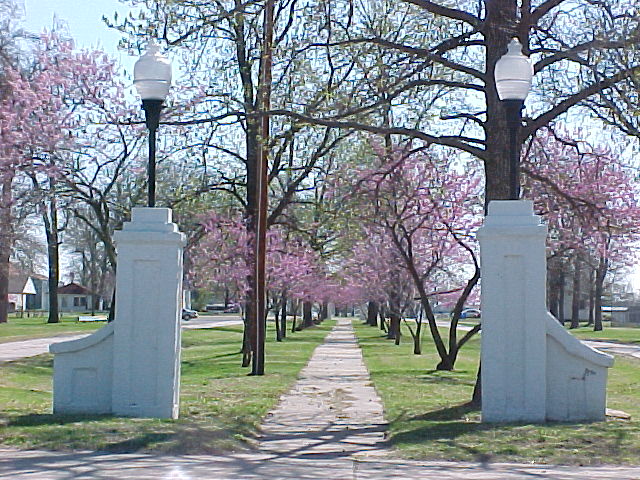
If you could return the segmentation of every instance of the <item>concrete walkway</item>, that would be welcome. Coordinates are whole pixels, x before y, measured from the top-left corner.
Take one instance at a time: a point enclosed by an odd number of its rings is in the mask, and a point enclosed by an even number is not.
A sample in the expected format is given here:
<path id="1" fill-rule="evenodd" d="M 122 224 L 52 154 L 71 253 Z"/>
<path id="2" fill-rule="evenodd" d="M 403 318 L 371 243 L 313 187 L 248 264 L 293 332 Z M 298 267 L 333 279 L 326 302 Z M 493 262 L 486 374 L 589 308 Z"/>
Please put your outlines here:
<path id="1" fill-rule="evenodd" d="M 386 454 L 384 434 L 386 428 L 381 400 L 372 386 L 350 321 L 346 319 L 339 319 L 337 325 L 326 338 L 323 344 L 316 348 L 309 363 L 302 371 L 293 389 L 282 397 L 276 409 L 268 414 L 262 428 L 263 436 L 259 445 L 260 450 L 275 458 L 303 459 L 308 458 L 333 458 L 378 456 Z"/>

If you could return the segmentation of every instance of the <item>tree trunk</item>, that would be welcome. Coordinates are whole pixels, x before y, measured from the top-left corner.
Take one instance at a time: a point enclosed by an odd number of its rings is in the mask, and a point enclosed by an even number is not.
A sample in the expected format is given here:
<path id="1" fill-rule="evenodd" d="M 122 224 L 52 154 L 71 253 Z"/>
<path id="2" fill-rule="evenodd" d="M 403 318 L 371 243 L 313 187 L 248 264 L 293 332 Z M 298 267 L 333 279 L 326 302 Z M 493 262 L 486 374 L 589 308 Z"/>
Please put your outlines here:
<path id="1" fill-rule="evenodd" d="M 414 334 L 413 339 L 413 345 L 414 343 L 413 353 L 416 355 L 421 355 L 421 337 L 422 319 L 420 318 L 418 319 L 417 319 L 415 336 Z M 422 316 L 422 312 L 421 311 L 420 316 L 421 317 Z"/>
<path id="2" fill-rule="evenodd" d="M 293 300 L 292 299 L 293 313 L 293 318 L 292 322 L 291 333 L 295 333 L 297 329 L 297 324 L 296 326 L 297 321 L 297 317 L 299 305 L 299 301 L 297 299 Z"/>
<path id="3" fill-rule="evenodd" d="M 594 324 L 595 300 L 595 270 L 591 268 L 589 275 L 589 314 L 587 326 L 590 326 Z"/>
<path id="4" fill-rule="evenodd" d="M 325 301 L 321 303 L 321 304 L 318 321 L 319 320 L 321 322 L 327 319 L 328 315 L 328 302 Z"/>
<path id="5" fill-rule="evenodd" d="M 115 320 L 115 315 L 116 295 L 116 290 L 115 285 L 112 292 L 112 295 L 111 302 L 109 306 L 109 310 L 107 319 L 108 323 L 109 323 Z"/>
<path id="6" fill-rule="evenodd" d="M 394 339 L 396 345 L 400 345 L 401 329 L 401 317 L 399 309 L 399 304 L 398 299 L 396 295 L 392 295 L 390 302 L 389 309 L 389 316 L 390 320 L 388 333 L 387 336 L 388 339 Z"/>
<path id="7" fill-rule="evenodd" d="M 303 315 L 302 328 L 308 328 L 314 325 L 312 315 L 312 309 L 313 303 L 310 301 L 303 301 Z"/>
<path id="8" fill-rule="evenodd" d="M 485 92 L 486 112 L 485 130 L 486 134 L 486 146 L 484 158 L 485 176 L 485 211 L 490 201 L 510 199 L 510 172 L 511 168 L 509 158 L 510 145 L 507 124 L 507 118 L 505 106 L 500 100 L 497 94 L 493 72 L 497 61 L 507 50 L 507 45 L 513 36 L 518 36 L 524 46 L 528 45 L 527 32 L 517 32 L 517 2 L 510 0 L 494 0 L 485 3 L 486 13 L 483 29 L 485 40 L 485 71 L 489 73 L 485 76 L 486 84 Z M 521 146 L 523 138 L 520 138 L 516 145 Z"/>
<path id="9" fill-rule="evenodd" d="M 49 311 L 47 323 L 58 323 L 60 314 L 59 310 L 58 299 L 59 267 L 59 245 L 57 232 L 54 226 L 54 230 L 47 232 L 47 242 L 48 260 L 49 264 L 48 269 L 48 281 L 49 303 Z"/>
<path id="10" fill-rule="evenodd" d="M 369 301 L 367 308 L 367 319 L 366 324 L 370 326 L 377 326 L 377 321 L 379 306 L 377 302 Z"/>
<path id="11" fill-rule="evenodd" d="M 574 261 L 574 267 L 572 291 L 573 291 L 572 302 L 571 320 L 570 327 L 572 329 L 579 327 L 579 314 L 581 299 L 581 276 L 582 272 L 580 255 L 577 252 Z"/>
<path id="12" fill-rule="evenodd" d="M 243 110 L 248 115 L 246 119 L 245 145 L 246 151 L 246 202 L 244 214 L 247 231 L 252 236 L 254 243 L 257 223 L 258 199 L 258 181 L 260 156 L 261 117 L 255 116 L 259 109 L 256 91 L 261 90 L 260 85 L 256 86 L 252 75 L 253 67 L 253 59 L 249 54 L 246 42 L 247 28 L 244 15 L 239 15 L 233 25 L 235 41 L 235 53 L 238 64 L 243 96 Z M 250 287 L 245 298 L 244 332 L 242 346 L 243 357 L 242 366 L 247 367 L 252 364 L 252 354 L 256 346 L 256 340 L 255 332 L 258 320 L 255 305 L 256 286 L 255 269 L 253 269 L 246 279 Z M 254 253 L 248 260 L 250 265 L 255 265 Z M 255 253 L 255 243 L 248 250 Z"/>
<path id="13" fill-rule="evenodd" d="M 560 279 L 559 287 L 558 306 L 558 319 L 560 323 L 564 325 L 565 319 L 564 307 L 565 303 L 565 281 L 564 271 L 562 271 L 559 277 Z"/>
<path id="14" fill-rule="evenodd" d="M 378 314 L 380 325 L 380 330 L 386 332 L 387 330 L 385 320 L 385 306 L 383 305 L 379 305 L 379 309 Z"/>
<path id="15" fill-rule="evenodd" d="M 557 320 L 559 317 L 558 309 L 559 303 L 559 271 L 557 259 L 553 258 L 548 261 L 548 276 L 547 289 L 548 309 Z"/>
<path id="16" fill-rule="evenodd" d="M 481 362 L 479 365 L 473 392 L 472 394 L 471 405 L 477 407 L 481 407 L 482 401 L 482 395 L 481 372 Z"/>
<path id="17" fill-rule="evenodd" d="M 49 205 L 46 205 L 44 199 L 42 203 L 43 211 L 42 217 L 45 228 L 47 242 L 48 264 L 48 281 L 49 303 L 49 313 L 47 323 L 58 323 L 60 319 L 59 316 L 58 293 L 59 273 L 59 247 L 58 226 L 57 203 L 56 195 L 53 181 L 51 179 L 49 201 Z"/>
<path id="18" fill-rule="evenodd" d="M 251 326 L 252 324 L 253 312 L 255 308 L 253 303 L 247 302 L 245 306 L 245 311 L 243 335 L 242 345 L 241 349 L 242 355 L 242 360 L 241 367 L 248 367 L 251 365 L 252 355 L 252 333 L 254 330 Z"/>
<path id="19" fill-rule="evenodd" d="M 287 304 L 288 300 L 286 291 L 282 293 L 281 301 L 280 306 L 281 304 L 281 327 L 280 338 L 282 339 L 286 338 L 287 330 L 287 326 L 286 322 L 287 316 Z"/>
<path id="20" fill-rule="evenodd" d="M 282 332 L 280 316 L 282 311 L 281 305 L 277 304 L 274 309 L 275 329 L 276 337 L 276 341 L 281 343 L 282 339 Z"/>
<path id="21" fill-rule="evenodd" d="M 224 307 L 226 310 L 229 306 L 230 300 L 230 293 L 228 288 L 225 288 L 224 291 Z"/>
<path id="22" fill-rule="evenodd" d="M 602 302 L 603 288 L 608 266 L 607 261 L 604 257 L 600 257 L 599 264 L 596 273 L 595 285 L 594 320 L 594 331 L 600 331 L 603 329 L 602 320 Z"/>
<path id="23" fill-rule="evenodd" d="M 13 174 L 7 173 L 2 182 L 2 192 L 0 192 L 0 296 L 0 323 L 6 323 L 8 319 L 9 302 L 8 298 L 9 290 L 9 282 L 10 262 L 11 248 L 13 240 L 13 223 L 11 207 L 12 205 L 12 188 Z"/>

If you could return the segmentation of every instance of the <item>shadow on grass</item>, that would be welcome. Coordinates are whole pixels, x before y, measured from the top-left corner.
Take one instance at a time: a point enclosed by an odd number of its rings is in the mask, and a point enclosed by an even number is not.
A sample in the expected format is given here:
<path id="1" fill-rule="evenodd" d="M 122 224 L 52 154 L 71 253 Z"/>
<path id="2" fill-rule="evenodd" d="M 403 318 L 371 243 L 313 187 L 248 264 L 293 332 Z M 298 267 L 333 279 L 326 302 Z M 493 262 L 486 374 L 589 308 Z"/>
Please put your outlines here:
<path id="1" fill-rule="evenodd" d="M 622 423 L 614 424 L 607 422 L 550 422 L 540 425 L 533 425 L 527 422 L 499 423 L 480 423 L 479 418 L 480 411 L 477 406 L 467 403 L 441 409 L 410 417 L 398 418 L 397 421 L 404 422 L 422 421 L 431 423 L 397 433 L 390 438 L 392 444 L 422 444 L 426 442 L 438 441 L 461 449 L 483 461 L 483 455 L 495 447 L 490 444 L 473 446 L 458 445 L 456 439 L 463 435 L 494 431 L 497 433 L 504 430 L 506 436 L 512 428 L 519 429 L 523 426 L 527 432 L 530 427 L 534 433 L 538 428 L 542 427 L 559 431 L 550 436 L 561 435 L 561 430 L 574 430 L 587 426 L 591 436 L 603 439 L 609 437 L 614 450 L 620 451 L 623 444 L 635 430 L 632 425 Z M 512 454 L 517 452 L 517 446 L 508 446 L 501 446 L 498 453 L 505 454 Z M 469 417 L 478 417 L 477 421 L 469 421 Z"/>
<path id="2" fill-rule="evenodd" d="M 449 420 L 433 421 L 429 424 L 392 435 L 390 439 L 392 444 L 422 444 L 429 442 L 437 441 L 447 443 L 452 446 L 455 445 L 455 441 L 458 437 L 469 434 L 477 433 L 494 429 L 495 425 L 486 424 L 475 422 L 453 421 L 455 418 Z M 409 420 L 418 420 L 420 419 L 427 420 L 428 414 Z M 447 416 L 447 412 L 433 412 L 433 416 L 442 415 Z M 481 452 L 472 448 L 468 453 L 477 454 Z"/>
<path id="3" fill-rule="evenodd" d="M 105 451 L 111 453 L 133 453 L 145 449 L 151 445 L 167 441 L 173 438 L 176 435 L 173 433 L 147 433 L 140 436 L 124 440 L 119 442 L 115 442 L 102 445 L 99 449 L 101 451 Z"/>
<path id="4" fill-rule="evenodd" d="M 242 352 L 236 351 L 237 352 L 225 353 L 216 355 L 202 356 L 196 359 L 192 360 L 182 360 L 181 363 L 183 370 L 183 375 L 185 368 L 204 368 L 210 369 L 210 365 L 202 365 L 202 363 L 211 360 L 217 359 L 239 357 Z"/>
<path id="5" fill-rule="evenodd" d="M 437 370 L 429 370 L 424 374 L 416 376 L 418 380 L 425 383 L 436 384 L 462 385 L 473 386 L 475 382 L 473 379 L 462 377 L 467 373 L 463 370 L 457 371 L 456 372 Z M 454 376 L 456 374 L 459 376 Z"/>
<path id="6" fill-rule="evenodd" d="M 115 418 L 110 415 L 66 415 L 44 414 L 29 414 L 27 415 L 23 415 L 12 418 L 9 417 L 5 424 L 7 426 L 21 427 L 53 425 L 62 425 L 84 421 L 96 421 Z"/>
<path id="7" fill-rule="evenodd" d="M 477 406 L 466 403 L 465 404 L 457 405 L 429 412 L 424 414 L 406 418 L 407 421 L 440 421 L 463 420 L 466 415 L 472 412 L 479 413 L 479 410 Z"/>
<path id="8" fill-rule="evenodd" d="M 45 369 L 53 367 L 53 356 L 49 354 L 43 354 L 38 356 L 23 358 L 4 363 L 3 366 L 10 366 L 14 368 L 19 369 L 18 372 L 29 372 L 35 369 Z"/>

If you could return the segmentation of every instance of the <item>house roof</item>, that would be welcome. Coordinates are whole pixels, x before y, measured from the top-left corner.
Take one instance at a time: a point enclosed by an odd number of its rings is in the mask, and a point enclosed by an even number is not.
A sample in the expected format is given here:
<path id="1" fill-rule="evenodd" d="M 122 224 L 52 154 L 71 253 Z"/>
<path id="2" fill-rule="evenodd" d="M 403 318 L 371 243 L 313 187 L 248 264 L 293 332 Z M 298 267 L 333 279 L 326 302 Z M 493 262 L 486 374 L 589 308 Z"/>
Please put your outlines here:
<path id="1" fill-rule="evenodd" d="M 58 294 L 66 294 L 87 295 L 91 295 L 91 291 L 85 287 L 76 283 L 72 282 L 68 284 L 58 288 Z"/>
<path id="2" fill-rule="evenodd" d="M 26 275 L 10 275 L 9 279 L 8 292 L 10 294 L 36 294 L 35 286 L 30 276 Z"/>

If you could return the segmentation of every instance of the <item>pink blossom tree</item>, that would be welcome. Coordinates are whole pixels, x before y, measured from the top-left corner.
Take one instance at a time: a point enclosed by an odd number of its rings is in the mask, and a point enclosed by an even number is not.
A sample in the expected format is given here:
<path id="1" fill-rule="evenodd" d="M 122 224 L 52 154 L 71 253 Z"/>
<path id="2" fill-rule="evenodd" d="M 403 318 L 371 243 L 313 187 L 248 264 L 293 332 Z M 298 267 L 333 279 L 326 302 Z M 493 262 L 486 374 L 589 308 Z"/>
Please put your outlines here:
<path id="1" fill-rule="evenodd" d="M 609 267 L 613 264 L 631 264 L 637 260 L 638 227 L 640 223 L 640 205 L 638 201 L 638 190 L 631 171 L 625 165 L 621 156 L 601 148 L 594 148 L 585 142 L 568 142 L 547 132 L 537 136 L 533 141 L 524 165 L 527 176 L 524 194 L 534 200 L 537 211 L 544 216 L 550 230 L 548 245 L 550 264 L 559 257 L 574 264 L 573 283 L 572 327 L 578 326 L 581 274 L 583 265 L 589 266 L 595 273 L 593 295 L 594 329 L 602 330 L 601 308 L 604 282 Z M 553 311 L 558 288 L 553 288 L 549 300 Z"/>
<path id="2" fill-rule="evenodd" d="M 375 252 L 373 245 L 377 243 L 384 244 L 389 260 L 381 263 L 380 255 L 372 254 L 371 270 L 382 269 L 378 274 L 404 291 L 415 291 L 440 358 L 437 369 L 453 370 L 459 350 L 481 327 L 476 327 L 459 339 L 457 335 L 457 327 L 461 312 L 478 281 L 480 274 L 473 233 L 482 220 L 482 206 L 480 201 L 481 185 L 478 173 L 469 167 L 459 170 L 444 159 L 432 154 L 413 154 L 407 148 L 387 154 L 376 148 L 381 166 L 357 170 L 353 181 L 345 186 L 343 179 L 350 176 L 342 175 L 335 188 L 356 192 L 348 196 L 358 205 L 354 208 L 363 227 L 364 250 Z M 438 329 L 432 303 L 439 295 L 457 295 L 450 322 L 449 339 L 445 342 Z M 391 312 L 398 316 L 398 299 L 389 302 Z M 378 296 L 384 282 L 374 282 Z M 403 278 L 409 278 L 412 284 L 411 288 L 404 286 Z M 419 338 L 419 329 L 414 337 Z M 398 319 L 391 319 L 398 325 Z"/>
<path id="3" fill-rule="evenodd" d="M 202 222 L 205 234 L 191 251 L 194 278 L 198 279 L 199 286 L 210 288 L 225 288 L 230 290 L 235 299 L 246 298 L 249 287 L 248 278 L 251 266 L 251 235 L 247 231 L 246 225 L 239 215 L 225 216 L 210 212 Z M 274 227 L 269 230 L 267 238 L 267 287 L 276 315 L 276 340 L 282 340 L 286 335 L 286 297 L 305 301 L 321 301 L 326 297 L 328 281 L 323 267 L 317 254 L 299 239 L 288 236 L 282 228 Z M 249 329 L 245 328 L 245 342 L 251 341 L 248 335 Z"/>
<path id="4" fill-rule="evenodd" d="M 55 187 L 63 168 L 57 161 L 59 154 L 72 148 L 76 141 L 76 132 L 81 129 L 86 120 L 83 116 L 87 102 L 101 102 L 99 93 L 102 86 L 113 81 L 113 64 L 101 52 L 79 52 L 74 50 L 73 43 L 55 34 L 43 34 L 37 44 L 32 58 L 29 67 L 20 67 L 7 63 L 3 64 L 2 87 L 0 98 L 0 223 L 3 231 L 0 241 L 0 321 L 6 321 L 7 282 L 8 264 L 13 242 L 13 213 L 15 180 L 21 176 L 30 178 L 36 190 L 44 194 L 42 186 L 47 184 L 46 193 L 48 202 L 41 198 L 40 212 L 45 222 L 49 250 L 50 286 L 55 291 L 50 292 L 51 305 L 49 322 L 58 322 L 55 289 L 58 282 L 58 236 L 56 193 Z"/>

